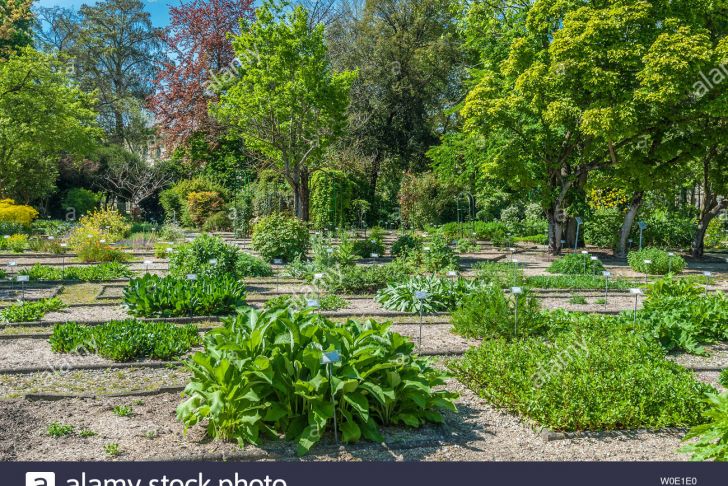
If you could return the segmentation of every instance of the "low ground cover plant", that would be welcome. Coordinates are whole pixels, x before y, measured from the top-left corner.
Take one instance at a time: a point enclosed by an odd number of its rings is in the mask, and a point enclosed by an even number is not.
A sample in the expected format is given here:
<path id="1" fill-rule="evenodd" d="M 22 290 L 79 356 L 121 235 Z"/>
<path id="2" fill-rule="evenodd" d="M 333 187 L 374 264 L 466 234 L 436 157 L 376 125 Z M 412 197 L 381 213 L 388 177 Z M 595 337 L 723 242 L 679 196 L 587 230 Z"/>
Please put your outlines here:
<path id="1" fill-rule="evenodd" d="M 406 280 L 390 284 L 385 288 L 378 291 L 376 297 L 376 302 L 386 309 L 401 312 L 426 313 L 441 312 L 454 310 L 464 297 L 480 287 L 480 282 L 463 279 L 450 279 L 433 276 L 426 277 L 420 276 L 414 276 Z M 420 294 L 421 298 L 417 298 L 420 291 L 425 294 Z"/>
<path id="2" fill-rule="evenodd" d="M 41 320 L 47 313 L 58 311 L 63 309 L 67 306 L 58 298 L 51 298 L 49 299 L 43 299 L 36 301 L 27 301 L 11 305 L 4 309 L 0 310 L 0 322 L 29 322 Z"/>
<path id="3" fill-rule="evenodd" d="M 266 301 L 264 305 L 265 308 L 275 308 L 291 306 L 302 309 L 310 306 L 314 300 L 318 305 L 317 309 L 323 311 L 335 311 L 349 307 L 350 303 L 345 299 L 337 295 L 331 294 L 324 295 L 310 298 L 304 296 L 282 295 L 274 297 Z"/>
<path id="4" fill-rule="evenodd" d="M 509 341 L 502 338 L 484 341 L 481 346 L 468 351 L 463 359 L 453 362 L 451 368 L 460 380 L 479 395 L 497 406 L 535 421 L 539 424 L 560 431 L 631 429 L 693 426 L 702 422 L 702 414 L 706 408 L 702 397 L 713 388 L 696 380 L 690 371 L 667 359 L 658 342 L 623 328 L 613 326 L 558 333 L 547 341 L 540 337 Z"/>
<path id="5" fill-rule="evenodd" d="M 187 398 L 177 409 L 177 417 L 187 428 L 203 422 L 209 436 L 222 440 L 235 440 L 242 446 L 248 443 L 259 444 L 264 437 L 295 440 L 298 454 L 305 454 L 330 431 L 335 414 L 342 439 L 346 443 L 362 440 L 384 441 L 378 427 L 385 425 L 418 427 L 428 422 L 442 422 L 441 409 L 454 410 L 454 394 L 437 388 L 444 384 L 445 374 L 431 366 L 429 362 L 412 354 L 414 345 L 407 339 L 390 331 L 387 323 L 349 321 L 339 325 L 315 313 L 288 308 L 278 308 L 260 312 L 252 309 L 226 320 L 224 327 L 209 332 L 205 338 L 205 351 L 194 354 L 187 364 L 193 376 L 184 393 Z M 323 363 L 324 353 L 338 353 L 339 360 L 331 364 L 331 380 Z"/>
<path id="6" fill-rule="evenodd" d="M 179 326 L 169 323 L 147 323 L 131 319 L 122 321 L 114 321 L 98 326 L 87 326 L 76 323 L 56 324 L 49 340 L 52 351 L 59 353 L 71 353 L 94 354 L 119 362 L 126 362 L 138 359 L 146 359 L 169 360 L 183 355 L 200 342 L 198 330 L 194 325 Z"/>
<path id="7" fill-rule="evenodd" d="M 516 328 L 515 315 L 515 296 L 507 296 L 501 288 L 493 285 L 485 285 L 473 292 L 466 294 L 460 305 L 452 314 L 453 332 L 471 338 L 502 338 L 510 339 L 532 335 L 541 335 L 545 329 L 544 323 L 538 318 L 540 307 L 537 299 L 527 292 L 518 297 L 519 326 Z"/>
<path id="8" fill-rule="evenodd" d="M 592 275 L 601 274 L 605 269 L 600 260 L 591 260 L 592 256 L 588 254 L 580 254 L 573 253 L 564 256 L 559 259 L 554 261 L 547 269 L 548 272 L 557 274 L 580 275 Z"/>
<path id="9" fill-rule="evenodd" d="M 132 273 L 128 266 L 115 262 L 86 266 L 73 266 L 64 268 L 37 264 L 29 269 L 20 270 L 20 274 L 29 276 L 30 280 L 45 281 L 43 280 L 54 281 L 64 280 L 79 281 L 98 281 L 111 280 L 131 277 Z"/>
<path id="10" fill-rule="evenodd" d="M 263 258 L 270 262 L 277 258 L 288 262 L 292 261 L 297 257 L 304 257 L 309 245 L 309 234 L 306 225 L 296 218 L 279 213 L 275 213 L 262 219 L 254 226 L 252 238 L 252 246 Z"/>
<path id="11" fill-rule="evenodd" d="M 407 234 L 399 237 L 393 244 L 391 248 L 391 254 L 394 258 L 402 255 L 410 250 L 420 250 L 422 247 L 422 241 L 419 237 L 412 235 L 407 235 Z"/>
<path id="12" fill-rule="evenodd" d="M 8 250 L 14 253 L 21 253 L 28 248 L 29 238 L 26 234 L 13 234 L 6 237 L 0 237 L 0 250 Z"/>
<path id="13" fill-rule="evenodd" d="M 498 287 L 504 288 L 523 284 L 523 269 L 515 263 L 495 262 L 480 262 L 472 266 L 476 272 L 476 277 L 483 282 Z"/>
<path id="14" fill-rule="evenodd" d="M 336 294 L 371 294 L 391 283 L 407 279 L 408 271 L 405 266 L 392 263 L 379 265 L 337 267 L 326 272 L 318 284 L 329 293 Z"/>
<path id="15" fill-rule="evenodd" d="M 643 248 L 645 249 L 630 252 L 627 257 L 629 266 L 635 271 L 650 275 L 666 275 L 670 273 L 678 274 L 685 268 L 686 264 L 685 260 L 679 255 L 671 255 L 666 251 L 655 248 Z"/>
<path id="16" fill-rule="evenodd" d="M 211 278 L 199 277 L 195 280 L 179 279 L 171 276 L 161 277 L 149 274 L 140 278 L 132 279 L 124 292 L 123 300 L 130 315 L 138 317 L 172 317 L 218 315 L 230 315 L 238 308 L 245 306 L 245 285 L 229 276 Z"/>
<path id="17" fill-rule="evenodd" d="M 641 284 L 631 280 L 620 278 L 609 278 L 608 281 L 602 276 L 592 275 L 538 275 L 526 277 L 524 284 L 532 288 L 551 289 L 584 290 L 604 290 L 607 285 L 610 290 L 626 290 L 635 287 L 639 287 Z"/>

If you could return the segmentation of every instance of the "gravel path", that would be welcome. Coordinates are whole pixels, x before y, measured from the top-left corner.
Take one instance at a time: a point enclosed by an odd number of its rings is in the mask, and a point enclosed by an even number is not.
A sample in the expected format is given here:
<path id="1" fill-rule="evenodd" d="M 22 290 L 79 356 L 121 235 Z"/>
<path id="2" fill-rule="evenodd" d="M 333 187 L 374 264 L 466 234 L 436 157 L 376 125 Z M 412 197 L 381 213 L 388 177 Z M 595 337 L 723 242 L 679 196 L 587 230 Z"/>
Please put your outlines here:
<path id="1" fill-rule="evenodd" d="M 188 458 L 203 454 L 240 454 L 241 450 L 234 444 L 206 440 L 202 426 L 194 426 L 185 437 L 182 425 L 175 420 L 175 408 L 182 401 L 176 393 L 138 399 L 129 398 L 69 399 L 52 402 L 28 402 L 20 399 L 8 400 L 3 403 L 4 412 L 0 417 L 0 460 L 32 461 L 105 460 L 104 444 L 117 443 L 122 453 L 117 460 L 152 460 L 166 458 Z M 387 443 L 395 445 L 414 445 L 419 447 L 405 449 L 385 447 L 366 442 L 353 446 L 343 446 L 338 449 L 319 446 L 304 460 L 381 461 L 406 460 L 447 461 L 608 460 L 686 460 L 676 452 L 680 442 L 679 434 L 647 433 L 626 434 L 618 438 L 601 438 L 575 439 L 547 442 L 517 418 L 493 408 L 453 380 L 447 387 L 462 394 L 458 402 L 459 414 L 446 413 L 444 426 L 427 426 L 418 430 L 400 428 L 383 430 Z M 275 458 L 295 459 L 291 445 L 277 441 L 265 443 L 261 448 L 247 446 L 243 452 Z M 97 435 L 83 439 L 76 433 L 71 436 L 57 439 L 49 437 L 46 431 L 49 424 L 56 421 L 74 426 L 76 432 L 84 429 L 92 431 Z M 113 412 L 113 406 L 130 405 L 134 413 L 129 417 L 118 417 Z"/>
<path id="2" fill-rule="evenodd" d="M 121 305 L 112 305 L 108 306 L 82 306 L 64 309 L 60 311 L 47 313 L 42 319 L 42 321 L 49 322 L 59 321 L 62 322 L 77 322 L 122 320 L 130 317 Z"/>

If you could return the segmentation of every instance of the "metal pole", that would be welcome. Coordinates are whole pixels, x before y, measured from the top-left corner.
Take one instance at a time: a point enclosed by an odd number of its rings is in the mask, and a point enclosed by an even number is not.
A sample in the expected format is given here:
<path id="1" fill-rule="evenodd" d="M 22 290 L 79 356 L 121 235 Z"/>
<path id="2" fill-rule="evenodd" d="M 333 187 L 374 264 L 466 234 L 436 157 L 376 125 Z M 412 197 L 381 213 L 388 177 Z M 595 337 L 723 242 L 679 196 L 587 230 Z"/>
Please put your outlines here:
<path id="1" fill-rule="evenodd" d="M 327 365 L 331 395 L 331 401 L 333 408 L 333 415 L 334 429 L 335 441 L 338 445 L 339 440 L 338 437 L 338 427 L 336 413 L 336 409 L 332 379 L 332 363 L 328 363 Z"/>
<path id="2" fill-rule="evenodd" d="M 514 338 L 518 337 L 517 336 L 518 322 L 518 294 L 515 294 L 515 315 L 514 334 Z"/>

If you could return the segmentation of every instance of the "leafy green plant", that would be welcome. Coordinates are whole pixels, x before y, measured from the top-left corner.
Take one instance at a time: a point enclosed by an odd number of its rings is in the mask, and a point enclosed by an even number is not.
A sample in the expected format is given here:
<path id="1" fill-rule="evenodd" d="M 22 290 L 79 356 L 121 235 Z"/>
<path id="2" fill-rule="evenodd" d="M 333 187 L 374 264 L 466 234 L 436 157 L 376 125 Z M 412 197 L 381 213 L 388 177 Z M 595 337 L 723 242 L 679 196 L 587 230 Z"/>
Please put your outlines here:
<path id="1" fill-rule="evenodd" d="M 316 300 L 318 303 L 318 310 L 325 311 L 335 311 L 349 307 L 350 303 L 345 299 L 339 296 L 331 294 L 327 294 L 313 299 L 308 299 L 303 296 L 282 295 L 274 297 L 265 302 L 264 308 L 275 308 L 291 306 L 298 308 L 304 308 L 309 307 L 309 300 Z"/>
<path id="2" fill-rule="evenodd" d="M 527 277 L 524 282 L 527 286 L 534 288 L 550 289 L 585 290 L 604 290 L 607 285 L 610 290 L 624 290 L 632 288 L 641 286 L 634 281 L 620 278 L 610 278 L 607 282 L 603 276 L 589 275 L 537 275 Z"/>
<path id="3" fill-rule="evenodd" d="M 691 455 L 691 459 L 695 461 L 718 461 L 723 462 L 728 461 L 728 391 L 721 394 L 708 393 L 706 401 L 708 407 L 704 414 L 703 423 L 694 427 L 688 431 L 683 440 L 693 442 L 683 446 L 679 451 Z"/>
<path id="4" fill-rule="evenodd" d="M 402 312 L 415 312 L 424 314 L 452 310 L 458 306 L 462 298 L 480 286 L 478 282 L 461 279 L 454 280 L 432 276 L 428 277 L 422 276 L 416 276 L 401 282 L 392 284 L 377 292 L 376 301 L 386 309 Z M 424 298 L 418 298 L 418 292 L 424 292 Z"/>
<path id="5" fill-rule="evenodd" d="M 43 299 L 36 301 L 27 301 L 20 303 L 14 304 L 0 311 L 0 322 L 31 322 L 41 320 L 46 313 L 58 311 L 63 309 L 67 306 L 58 298 L 51 298 L 49 299 Z"/>
<path id="6" fill-rule="evenodd" d="M 270 264 L 261 258 L 240 251 L 235 268 L 236 268 L 235 275 L 240 278 L 249 277 L 269 277 L 273 275 L 273 270 Z"/>
<path id="7" fill-rule="evenodd" d="M 661 343 L 668 351 L 681 350 L 694 354 L 705 354 L 704 349 L 699 345 L 728 339 L 728 297 L 723 293 L 715 293 L 704 295 L 701 289 L 691 282 L 667 277 L 653 285 L 642 309 L 638 314 L 639 322 L 644 326 L 645 330 Z"/>
<path id="8" fill-rule="evenodd" d="M 722 370 L 719 376 L 719 383 L 723 386 L 727 388 L 728 388 L 728 369 L 723 369 L 725 370 Z"/>
<path id="9" fill-rule="evenodd" d="M 588 303 L 587 300 L 584 296 L 577 295 L 573 295 L 569 298 L 569 302 L 570 304 L 579 305 L 585 305 Z"/>
<path id="10" fill-rule="evenodd" d="M 57 438 L 69 436 L 73 434 L 74 430 L 74 426 L 57 422 L 53 422 L 48 426 L 47 431 L 48 435 L 52 437 Z"/>
<path id="11" fill-rule="evenodd" d="M 93 437 L 97 435 L 93 430 L 87 429 L 83 429 L 77 434 L 82 438 L 88 438 Z"/>
<path id="12" fill-rule="evenodd" d="M 491 403 L 557 431 L 630 429 L 693 426 L 702 422 L 701 416 L 706 407 L 702 397 L 713 388 L 696 380 L 690 371 L 667 359 L 659 343 L 625 327 L 613 325 L 571 330 L 555 334 L 546 342 L 541 336 L 509 341 L 502 339 L 484 340 L 480 347 L 469 350 L 463 359 L 451 363 L 451 369 L 464 384 Z"/>
<path id="13" fill-rule="evenodd" d="M 103 357 L 119 362 L 124 362 L 145 358 L 163 360 L 169 360 L 183 355 L 200 342 L 197 328 L 193 325 L 179 326 L 169 323 L 146 323 L 134 320 L 112 322 L 97 326 L 84 326 L 77 323 L 56 324 L 49 340 L 52 351 L 60 353 L 96 353 Z"/>
<path id="14" fill-rule="evenodd" d="M 309 245 L 309 234 L 306 225 L 296 218 L 279 213 L 275 213 L 261 219 L 254 227 L 252 238 L 252 246 L 263 258 L 269 261 L 278 258 L 291 262 L 297 257 L 304 257 Z"/>
<path id="15" fill-rule="evenodd" d="M 685 268 L 686 264 L 685 260 L 679 255 L 671 255 L 667 252 L 656 248 L 644 248 L 644 249 L 630 252 L 627 257 L 630 267 L 637 272 L 653 275 L 665 275 L 669 273 L 679 273 Z M 646 261 L 651 263 L 645 263 Z"/>
<path id="16" fill-rule="evenodd" d="M 592 260 L 590 254 L 568 254 L 555 261 L 548 267 L 547 271 L 551 273 L 573 275 L 590 275 L 601 274 L 605 269 L 600 260 Z"/>
<path id="17" fill-rule="evenodd" d="M 453 332 L 467 337 L 478 338 L 492 338 L 503 337 L 510 339 L 519 336 L 539 335 L 544 332 L 544 325 L 539 319 L 539 304 L 537 299 L 528 293 L 518 296 L 519 316 L 517 329 L 515 319 L 515 296 L 507 296 L 501 288 L 489 285 L 480 288 L 464 297 L 460 306 L 452 313 Z"/>
<path id="18" fill-rule="evenodd" d="M 173 317 L 211 315 L 224 315 L 233 313 L 236 309 L 245 305 L 245 285 L 229 276 L 210 278 L 201 277 L 195 280 L 179 279 L 169 276 L 163 278 L 155 275 L 146 275 L 140 278 L 132 279 L 124 292 L 123 300 L 131 315 L 139 317 Z"/>
<path id="19" fill-rule="evenodd" d="M 237 268 L 240 251 L 237 247 L 227 244 L 219 237 L 207 234 L 203 234 L 188 243 L 177 246 L 174 252 L 169 255 L 169 275 L 178 278 L 185 278 L 186 275 L 193 274 L 203 277 L 215 278 L 224 276 L 241 277 L 237 275 Z"/>
<path id="20" fill-rule="evenodd" d="M 422 240 L 419 238 L 413 235 L 406 234 L 399 237 L 393 244 L 391 248 L 391 253 L 393 257 L 398 257 L 412 250 L 416 251 L 421 250 L 422 246 Z"/>
<path id="21" fill-rule="evenodd" d="M 329 430 L 335 415 L 343 442 L 356 442 L 362 438 L 382 442 L 379 425 L 401 425 L 417 427 L 427 422 L 442 422 L 441 408 L 454 410 L 453 394 L 437 388 L 444 384 L 445 375 L 431 366 L 427 360 L 413 356 L 413 344 L 405 338 L 389 331 L 389 325 L 372 321 L 337 324 L 315 313 L 286 308 L 262 311 L 250 310 L 225 321 L 225 326 L 209 332 L 205 339 L 205 351 L 196 353 L 188 363 L 193 376 L 184 393 L 189 398 L 177 408 L 177 417 L 187 428 L 206 421 L 208 435 L 222 440 L 237 440 L 240 445 L 260 442 L 262 434 L 272 438 L 284 433 L 287 440 L 296 440 L 299 455 L 307 453 Z M 341 359 L 330 365 L 331 379 L 322 363 L 325 353 L 337 352 Z"/>
<path id="22" fill-rule="evenodd" d="M 104 445 L 104 451 L 108 457 L 116 457 L 120 455 L 122 453 L 118 443 L 109 443 Z"/>
<path id="23" fill-rule="evenodd" d="M 120 405 L 118 406 L 114 406 L 113 409 L 113 413 L 118 416 L 121 417 L 128 417 L 132 415 L 133 414 L 133 410 L 131 406 L 124 405 Z"/>
<path id="24" fill-rule="evenodd" d="M 480 248 L 478 244 L 473 240 L 469 238 L 462 238 L 457 241 L 456 249 L 458 253 L 464 254 L 473 253 L 477 252 Z"/>
<path id="25" fill-rule="evenodd" d="M 385 264 L 381 265 L 339 267 L 326 272 L 324 277 L 318 284 L 328 292 L 334 294 L 362 294 L 373 293 L 393 282 L 397 282 L 407 278 L 407 271 L 402 266 L 393 264 Z"/>
<path id="26" fill-rule="evenodd" d="M 365 258 L 369 258 L 371 254 L 384 255 L 385 251 L 384 241 L 373 238 L 368 238 L 366 239 L 361 239 L 353 241 L 353 252 L 360 257 Z"/>
<path id="27" fill-rule="evenodd" d="M 30 280 L 39 281 L 47 280 L 52 281 L 68 280 L 73 281 L 98 281 L 111 280 L 131 277 L 132 273 L 128 266 L 115 262 L 86 266 L 74 266 L 63 268 L 36 264 L 29 269 L 25 269 L 18 272 L 22 275 L 28 275 Z"/>

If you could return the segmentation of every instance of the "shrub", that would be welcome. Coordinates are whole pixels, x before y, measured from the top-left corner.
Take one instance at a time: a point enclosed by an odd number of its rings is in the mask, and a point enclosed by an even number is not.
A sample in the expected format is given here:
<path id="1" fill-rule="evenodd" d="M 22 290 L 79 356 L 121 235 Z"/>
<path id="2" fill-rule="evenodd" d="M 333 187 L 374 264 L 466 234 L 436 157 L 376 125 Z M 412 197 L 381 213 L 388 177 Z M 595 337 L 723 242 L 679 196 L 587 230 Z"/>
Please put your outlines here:
<path id="1" fill-rule="evenodd" d="M 372 238 L 355 240 L 353 244 L 353 252 L 360 257 L 365 258 L 369 258 L 373 254 L 384 255 L 386 250 L 383 241 Z"/>
<path id="2" fill-rule="evenodd" d="M 29 237 L 25 234 L 14 234 L 6 238 L 0 239 L 0 249 L 6 249 L 11 251 L 14 253 L 21 253 L 28 247 Z"/>
<path id="3" fill-rule="evenodd" d="M 694 215 L 678 212 L 654 211 L 643 219 L 648 224 L 643 234 L 643 244 L 646 246 L 651 246 L 663 248 L 690 248 L 694 237 L 696 228 Z M 639 230 L 637 225 L 633 225 L 631 237 L 635 242 L 639 241 Z"/>
<path id="4" fill-rule="evenodd" d="M 180 181 L 171 188 L 161 192 L 159 198 L 160 204 L 164 210 L 166 221 L 180 223 L 185 226 L 191 226 L 194 224 L 190 216 L 188 205 L 188 197 L 190 193 L 206 193 L 216 192 L 223 200 L 227 197 L 227 192 L 223 187 L 216 183 L 201 177 Z"/>
<path id="5" fill-rule="evenodd" d="M 630 267 L 637 272 L 653 275 L 665 275 L 669 272 L 674 273 L 680 273 L 684 268 L 686 264 L 684 259 L 680 255 L 669 256 L 668 252 L 655 248 L 644 248 L 644 249 L 630 252 L 627 257 Z M 644 261 L 652 261 L 648 265 Z"/>
<path id="6" fill-rule="evenodd" d="M 33 221 L 37 218 L 39 214 L 37 210 L 30 206 L 16 204 L 14 200 L 10 199 L 0 199 L 0 222 L 15 224 L 23 226 L 30 226 Z"/>
<path id="7" fill-rule="evenodd" d="M 116 210 L 97 210 L 82 217 L 79 221 L 79 225 L 71 234 L 69 238 L 69 244 L 74 250 L 81 261 L 91 262 L 127 261 L 130 257 L 121 250 L 111 247 L 110 244 L 121 240 L 129 233 L 131 226 Z"/>
<path id="8" fill-rule="evenodd" d="M 412 250 L 421 250 L 422 246 L 422 240 L 416 236 L 410 235 L 402 235 L 394 242 L 391 248 L 391 253 L 393 257 L 399 257 Z"/>
<path id="9" fill-rule="evenodd" d="M 399 199 L 400 205 L 400 213 L 402 222 L 413 228 L 421 228 L 433 224 L 438 224 L 453 218 L 456 212 L 456 206 L 455 199 L 459 191 L 456 187 L 442 182 L 433 172 L 413 174 L 409 173 L 404 174 L 400 187 Z"/>
<path id="10" fill-rule="evenodd" d="M 80 217 L 93 210 L 96 208 L 101 200 L 101 195 L 84 188 L 71 188 L 65 195 L 61 203 L 62 207 L 65 211 L 73 210 L 76 216 Z"/>
<path id="11" fill-rule="evenodd" d="M 682 440 L 687 441 L 693 441 L 693 443 L 687 444 L 679 450 L 684 453 L 691 454 L 691 459 L 695 461 L 718 461 L 723 462 L 728 461 L 728 391 L 721 394 L 709 393 L 706 400 L 707 409 L 704 413 L 704 423 L 691 428 Z"/>
<path id="12" fill-rule="evenodd" d="M 44 220 L 40 219 L 33 222 L 31 227 L 32 233 L 37 235 L 52 236 L 56 238 L 62 237 L 68 234 L 75 227 L 75 223 L 71 221 L 59 220 Z"/>
<path id="13" fill-rule="evenodd" d="M 275 213 L 260 220 L 254 227 L 252 239 L 253 248 L 265 259 L 269 261 L 278 258 L 288 261 L 292 261 L 297 257 L 304 257 L 309 245 L 309 234 L 305 224 L 296 218 L 278 213 Z"/>
<path id="14" fill-rule="evenodd" d="M 273 270 L 270 264 L 258 257 L 242 252 L 241 251 L 236 262 L 236 266 L 235 275 L 240 278 L 247 277 L 268 277 L 273 275 Z"/>
<path id="15" fill-rule="evenodd" d="M 203 234 L 188 243 L 177 246 L 174 252 L 169 255 L 169 275 L 181 279 L 192 273 L 202 277 L 214 278 L 228 276 L 235 278 L 240 278 L 237 273 L 240 251 L 237 247 L 227 244 L 219 237 L 207 234 Z"/>
<path id="16" fill-rule="evenodd" d="M 20 271 L 20 274 L 29 276 L 30 280 L 41 281 L 45 280 L 54 281 L 64 280 L 79 281 L 98 281 L 111 280 L 131 277 L 132 273 L 128 266 L 115 262 L 83 267 L 77 266 L 62 268 L 36 264 L 31 268 Z"/>
<path id="17" fill-rule="evenodd" d="M 574 275 L 593 275 L 601 273 L 605 270 L 601 260 L 592 260 L 590 254 L 568 254 L 555 261 L 548 267 L 547 271 L 551 273 Z"/>
<path id="18" fill-rule="evenodd" d="M 184 393 L 189 398 L 177 408 L 177 418 L 188 428 L 202 422 L 207 422 L 207 434 L 213 438 L 258 444 L 263 430 L 296 441 L 298 454 L 306 454 L 329 430 L 335 414 L 343 442 L 355 442 L 363 438 L 381 443 L 383 439 L 378 430 L 380 425 L 401 425 L 416 427 L 428 422 L 442 422 L 441 408 L 454 410 L 453 394 L 437 388 L 444 384 L 445 375 L 431 366 L 429 362 L 412 354 L 414 344 L 389 330 L 389 324 L 379 324 L 372 321 L 338 324 L 310 312 L 282 308 L 260 312 L 251 310 L 225 321 L 225 327 L 210 331 L 205 339 L 205 351 L 196 353 L 188 363 L 193 376 Z M 324 353 L 339 352 L 340 361 L 330 365 L 333 378 L 330 383 L 325 367 L 321 365 Z"/>
<path id="19" fill-rule="evenodd" d="M 171 242 L 175 242 L 184 238 L 184 232 L 182 228 L 178 225 L 173 223 L 165 223 L 161 228 L 159 232 L 159 238 L 163 240 Z"/>
<path id="20" fill-rule="evenodd" d="M 474 292 L 466 295 L 460 305 L 452 314 L 453 331 L 466 337 L 477 338 L 496 338 L 503 337 L 507 339 L 542 334 L 544 330 L 542 321 L 538 318 L 539 314 L 539 300 L 527 293 L 518 297 L 518 329 L 516 329 L 514 299 L 507 297 L 501 288 L 490 285 L 478 289 Z"/>
<path id="21" fill-rule="evenodd" d="M 228 276 L 220 276 L 213 278 L 199 278 L 195 280 L 179 279 L 169 276 L 163 278 L 149 274 L 140 278 L 131 280 L 128 287 L 124 291 L 123 300 L 128 309 L 130 315 L 138 317 L 172 317 L 195 316 L 228 315 L 234 312 L 238 308 L 245 305 L 245 285 Z"/>
<path id="22" fill-rule="evenodd" d="M 191 221 L 197 228 L 201 228 L 212 215 L 219 212 L 223 209 L 224 202 L 219 193 L 212 191 L 205 191 L 203 192 L 190 192 L 187 196 L 187 210 Z"/>
<path id="23" fill-rule="evenodd" d="M 247 185 L 235 196 L 230 205 L 230 210 L 232 217 L 232 223 L 233 229 L 237 237 L 248 237 L 252 230 L 252 222 L 254 215 L 253 197 L 254 197 L 254 185 Z"/>
<path id="24" fill-rule="evenodd" d="M 173 359 L 183 355 L 200 342 L 197 328 L 192 325 L 183 326 L 167 323 L 146 323 L 135 320 L 126 320 L 107 323 L 100 326 L 86 326 L 75 323 L 56 324 L 49 340 L 52 351 L 59 353 L 94 353 L 117 362 L 124 362 L 145 358 L 163 360 Z"/>
<path id="25" fill-rule="evenodd" d="M 202 230 L 206 232 L 216 232 L 229 231 L 233 229 L 232 221 L 231 221 L 227 212 L 225 211 L 220 211 L 215 213 L 206 220 L 202 226 Z"/>
<path id="26" fill-rule="evenodd" d="M 504 339 L 485 340 L 480 347 L 469 350 L 463 359 L 452 363 L 451 368 L 465 385 L 495 405 L 533 420 L 542 425 L 558 431 L 630 429 L 654 429 L 691 426 L 701 422 L 701 415 L 705 408 L 702 397 L 711 387 L 696 380 L 690 371 L 667 359 L 658 343 L 626 329 L 614 326 L 595 330 L 561 333 L 548 342 L 536 337 L 508 342 Z"/>
<path id="27" fill-rule="evenodd" d="M 463 279 L 452 280 L 443 278 L 415 276 L 405 281 L 391 284 L 376 293 L 376 301 L 386 309 L 402 312 L 432 313 L 453 310 L 458 306 L 462 298 L 469 293 L 474 291 L 480 284 Z M 422 299 L 417 299 L 417 292 L 426 292 L 426 297 Z"/>
<path id="28" fill-rule="evenodd" d="M 0 322 L 30 322 L 37 321 L 43 318 L 46 313 L 53 312 L 66 308 L 66 306 L 59 298 L 52 298 L 35 301 L 27 301 L 20 303 L 14 304 L 0 311 Z"/>

